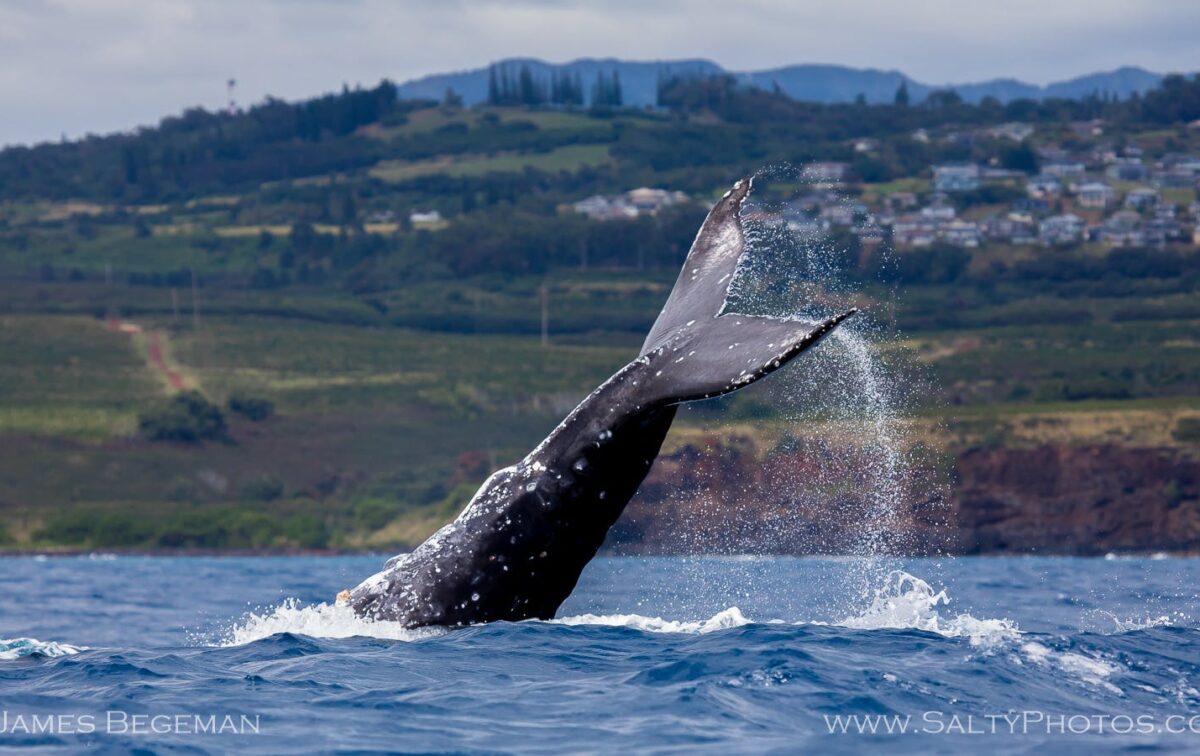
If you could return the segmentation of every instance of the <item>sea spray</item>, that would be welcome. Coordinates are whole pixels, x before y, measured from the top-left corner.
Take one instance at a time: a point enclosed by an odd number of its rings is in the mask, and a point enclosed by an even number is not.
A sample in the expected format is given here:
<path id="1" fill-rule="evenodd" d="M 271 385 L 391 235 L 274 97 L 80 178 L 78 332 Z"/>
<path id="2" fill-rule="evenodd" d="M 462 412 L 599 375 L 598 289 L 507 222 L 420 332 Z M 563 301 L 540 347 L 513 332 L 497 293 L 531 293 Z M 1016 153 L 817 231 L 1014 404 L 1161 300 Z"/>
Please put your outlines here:
<path id="1" fill-rule="evenodd" d="M 847 554 L 856 558 L 857 569 L 831 571 L 823 614 L 851 614 L 868 610 L 893 567 L 894 554 L 936 552 L 938 545 L 910 542 L 913 508 L 942 499 L 936 476 L 916 463 L 905 414 L 920 394 L 928 395 L 929 380 L 900 350 L 893 323 L 881 321 L 862 295 L 863 282 L 890 263 L 888 249 L 876 243 L 853 250 L 849 237 L 832 238 L 829 225 L 815 208 L 834 206 L 860 230 L 874 223 L 861 205 L 835 194 L 832 188 L 806 183 L 803 169 L 776 165 L 755 176 L 755 191 L 742 211 L 748 250 L 729 290 L 727 310 L 815 322 L 854 306 L 868 306 L 821 345 L 752 393 L 723 400 L 727 409 L 772 398 L 773 410 L 784 418 L 784 431 L 773 453 L 789 454 L 801 464 L 780 463 L 784 485 L 768 494 L 791 503 L 767 522 L 757 522 L 754 549 L 763 553 L 794 551 Z M 726 505 L 716 484 L 707 500 L 700 503 L 708 522 Z M 731 530 L 737 530 L 749 513 L 728 509 Z M 888 302 L 887 321 L 893 316 L 894 302 Z"/>

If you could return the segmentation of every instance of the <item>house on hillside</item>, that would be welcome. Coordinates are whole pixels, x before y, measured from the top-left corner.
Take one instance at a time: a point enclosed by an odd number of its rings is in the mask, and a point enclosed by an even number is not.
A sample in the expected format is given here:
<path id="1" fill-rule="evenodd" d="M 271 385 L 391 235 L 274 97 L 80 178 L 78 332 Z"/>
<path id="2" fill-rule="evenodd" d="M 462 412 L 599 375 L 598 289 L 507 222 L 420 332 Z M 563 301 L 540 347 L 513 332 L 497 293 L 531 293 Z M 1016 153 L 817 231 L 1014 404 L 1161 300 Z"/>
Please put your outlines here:
<path id="1" fill-rule="evenodd" d="M 1126 157 L 1117 157 L 1105 169 L 1106 176 L 1110 179 L 1124 181 L 1141 181 L 1146 179 L 1148 175 L 1147 168 L 1140 158 Z"/>
<path id="2" fill-rule="evenodd" d="M 1071 121 L 1070 128 L 1076 135 L 1080 136 L 1089 137 L 1102 136 L 1104 132 L 1104 121 L 1101 119 L 1090 119 L 1092 120 Z"/>
<path id="3" fill-rule="evenodd" d="M 786 228 L 796 238 L 802 240 L 816 240 L 825 237 L 830 229 L 829 221 L 819 218 L 799 218 L 786 221 Z"/>
<path id="4" fill-rule="evenodd" d="M 1116 193 L 1114 189 L 1106 184 L 1099 182 L 1088 182 L 1078 188 L 1078 202 L 1083 207 L 1101 209 L 1107 208 L 1116 201 Z"/>
<path id="5" fill-rule="evenodd" d="M 1081 242 L 1084 225 L 1083 221 L 1080 217 L 1073 214 L 1062 214 L 1048 217 L 1039 224 L 1038 239 L 1045 246 L 1063 246 Z"/>
<path id="6" fill-rule="evenodd" d="M 869 209 L 862 202 L 840 202 L 835 204 L 827 205 L 821 209 L 820 216 L 834 226 L 852 226 L 869 217 Z"/>
<path id="7" fill-rule="evenodd" d="M 974 248 L 979 246 L 982 238 L 981 230 L 975 222 L 961 219 L 955 219 L 941 225 L 939 232 L 939 237 L 948 243 L 963 247 Z"/>
<path id="8" fill-rule="evenodd" d="M 898 212 L 916 207 L 918 203 L 918 199 L 915 193 L 906 191 L 901 191 L 888 194 L 884 199 L 884 205 L 885 209 L 891 212 Z"/>
<path id="9" fill-rule="evenodd" d="M 1075 181 L 1082 180 L 1086 174 L 1086 167 L 1083 163 L 1075 161 L 1064 161 L 1062 162 L 1052 162 L 1047 164 L 1042 167 L 1041 172 L 1043 175 L 1050 176 L 1057 178 L 1061 181 Z"/>
<path id="10" fill-rule="evenodd" d="M 435 225 L 441 223 L 443 218 L 438 210 L 423 211 L 415 210 L 409 214 L 409 220 L 413 226 L 430 225 Z"/>
<path id="11" fill-rule="evenodd" d="M 923 217 L 936 220 L 950 220 L 956 217 L 956 209 L 945 194 L 934 194 L 930 200 L 930 204 L 920 210 L 920 215 Z"/>
<path id="12" fill-rule="evenodd" d="M 1158 191 L 1149 187 L 1140 187 L 1130 191 L 1125 197 L 1124 204 L 1126 208 L 1137 210 L 1153 207 L 1158 204 L 1160 196 Z"/>
<path id="13" fill-rule="evenodd" d="M 848 163 L 838 162 L 817 162 L 805 166 L 802 172 L 803 179 L 819 184 L 840 184 L 847 178 L 849 167 Z"/>
<path id="14" fill-rule="evenodd" d="M 642 187 L 614 197 L 595 195 L 574 203 L 571 207 L 575 213 L 587 216 L 591 220 L 601 221 L 631 219 L 643 215 L 653 215 L 666 207 L 688 201 L 687 195 L 681 192 L 655 188 Z"/>
<path id="15" fill-rule="evenodd" d="M 996 139 L 1008 139 L 1017 142 L 1022 142 L 1034 133 L 1034 127 L 1028 124 L 1017 122 L 1011 122 L 996 126 L 986 130 L 987 135 Z"/>
<path id="16" fill-rule="evenodd" d="M 936 241 L 939 222 L 922 216 L 918 214 L 910 214 L 897 217 L 892 226 L 892 236 L 893 244 L 898 248 L 928 247 Z"/>
<path id="17" fill-rule="evenodd" d="M 1168 188 L 1193 188 L 1200 177 L 1200 158 L 1188 155 L 1171 154 L 1163 157 L 1156 170 L 1152 173 L 1151 179 L 1156 186 Z"/>
<path id="18" fill-rule="evenodd" d="M 1144 221 L 1143 232 L 1147 246 L 1161 246 L 1169 242 L 1184 242 L 1189 237 L 1183 224 L 1172 218 L 1162 218 L 1157 217 Z"/>
<path id="19" fill-rule="evenodd" d="M 1028 195 L 1033 198 L 1048 198 L 1056 196 L 1062 193 L 1063 187 L 1061 180 L 1056 177 L 1044 174 L 1041 174 L 1030 179 L 1026 183 L 1025 188 Z"/>
<path id="20" fill-rule="evenodd" d="M 883 244 L 886 236 L 883 228 L 874 224 L 867 224 L 853 228 L 853 233 L 858 239 L 861 247 L 864 251 L 875 248 Z"/>
<path id="21" fill-rule="evenodd" d="M 1050 214 L 1052 208 L 1049 202 L 1044 198 L 1031 198 L 1016 199 L 1012 204 L 1011 208 L 1013 212 L 1039 217 Z"/>
<path id="22" fill-rule="evenodd" d="M 575 212 L 585 216 L 592 220 L 601 221 L 629 219 L 637 217 L 638 213 L 637 209 L 619 198 L 612 198 L 596 195 L 574 203 L 572 207 Z"/>
<path id="23" fill-rule="evenodd" d="M 987 219 L 983 225 L 982 232 L 985 238 L 990 241 L 1015 245 L 1030 244 L 1037 240 L 1038 226 L 1028 214 L 1016 213 L 1010 213 L 1004 216 Z"/>
<path id="24" fill-rule="evenodd" d="M 1104 221 L 1100 233 L 1100 241 L 1105 244 L 1116 246 L 1144 246 L 1145 238 L 1142 232 L 1142 219 L 1138 213 L 1126 209 L 1115 213 Z"/>
<path id="25" fill-rule="evenodd" d="M 978 165 L 970 164 L 948 164 L 933 167 L 933 181 L 934 189 L 939 192 L 950 192 L 969 191 L 979 188 L 981 182 L 980 169 Z"/>
<path id="26" fill-rule="evenodd" d="M 665 189 L 641 187 L 625 193 L 624 198 L 626 202 L 637 210 L 639 214 L 646 214 L 653 215 L 663 208 L 688 201 L 687 195 L 679 191 L 670 191 Z"/>

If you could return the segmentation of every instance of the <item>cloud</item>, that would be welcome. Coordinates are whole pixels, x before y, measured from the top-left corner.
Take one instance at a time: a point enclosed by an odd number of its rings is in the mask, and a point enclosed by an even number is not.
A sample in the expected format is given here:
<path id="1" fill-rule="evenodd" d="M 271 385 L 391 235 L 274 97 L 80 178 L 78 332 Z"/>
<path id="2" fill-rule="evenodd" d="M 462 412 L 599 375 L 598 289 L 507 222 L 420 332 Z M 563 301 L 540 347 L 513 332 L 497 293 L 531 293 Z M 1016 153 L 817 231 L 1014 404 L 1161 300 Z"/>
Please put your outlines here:
<path id="1" fill-rule="evenodd" d="M 807 0 L 681 0 L 584 2 L 575 0 L 0 0 L 0 143 L 28 142 L 129 128 L 197 104 L 215 108 L 224 104 L 226 79 L 237 79 L 237 99 L 245 104 L 270 94 L 294 99 L 356 83 L 371 84 L 386 76 L 399 81 L 428 73 L 474 67 L 502 57 L 521 55 L 562 61 L 584 56 L 647 59 L 706 57 L 737 71 L 811 61 L 899 69 L 931 84 L 1013 76 L 1040 83 L 1132 63 L 1160 71 L 1196 68 L 1194 36 L 1200 25 L 1200 4 L 1184 0 L 1132 3 L 1113 0 L 1002 0 L 968 4 L 946 0 Z"/>

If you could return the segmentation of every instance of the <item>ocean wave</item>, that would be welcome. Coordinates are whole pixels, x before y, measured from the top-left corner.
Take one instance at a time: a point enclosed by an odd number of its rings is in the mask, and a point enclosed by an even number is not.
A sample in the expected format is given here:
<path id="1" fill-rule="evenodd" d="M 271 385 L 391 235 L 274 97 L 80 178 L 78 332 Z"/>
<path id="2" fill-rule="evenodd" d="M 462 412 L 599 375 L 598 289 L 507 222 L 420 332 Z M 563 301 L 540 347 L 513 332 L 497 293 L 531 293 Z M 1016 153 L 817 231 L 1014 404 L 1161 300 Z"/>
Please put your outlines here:
<path id="1" fill-rule="evenodd" d="M 979 619 L 965 613 L 944 616 L 939 609 L 951 601 L 944 590 L 936 591 L 925 581 L 903 571 L 894 571 L 877 591 L 868 608 L 863 612 L 835 622 L 805 621 L 786 623 L 780 619 L 758 620 L 749 618 L 736 606 L 727 608 L 705 619 L 675 620 L 637 614 L 581 614 L 548 620 L 549 625 L 626 627 L 649 633 L 704 634 L 756 624 L 824 625 L 856 630 L 920 630 L 951 638 L 967 638 L 971 644 L 990 648 L 1018 637 L 1021 632 L 1012 621 L 1005 619 Z M 230 646 L 242 645 L 283 633 L 288 633 L 318 638 L 370 637 L 406 641 L 446 632 L 441 629 L 410 629 L 399 623 L 369 620 L 356 616 L 348 606 L 324 603 L 305 606 L 293 598 L 277 606 L 250 613 L 220 636 L 217 645 Z"/>
<path id="2" fill-rule="evenodd" d="M 88 649 L 84 647 L 50 641 L 42 641 L 31 638 L 17 638 L 15 639 L 0 639 L 0 661 L 9 661 L 27 657 L 40 658 L 51 658 L 77 654 Z"/>
<path id="3" fill-rule="evenodd" d="M 305 606 L 295 599 L 287 599 L 280 605 L 258 612 L 251 612 L 240 622 L 223 633 L 215 645 L 230 647 L 244 645 L 279 634 L 288 633 L 318 638 L 338 639 L 356 637 L 371 637 L 393 640 L 409 641 L 446 632 L 439 629 L 410 629 L 399 623 L 368 620 L 355 615 L 351 607 L 325 603 Z"/>
<path id="4" fill-rule="evenodd" d="M 925 581 L 906 572 L 897 570 L 890 573 L 884 585 L 877 589 L 868 608 L 862 613 L 831 624 L 846 628 L 865 630 L 894 629 L 910 629 L 931 632 L 949 638 L 966 637 L 972 645 L 992 648 L 1019 637 L 1021 632 L 1015 623 L 1007 619 L 980 619 L 966 613 L 943 616 L 939 608 L 950 604 L 950 599 L 945 590 L 936 591 Z"/>
<path id="5" fill-rule="evenodd" d="M 1108 680 L 1122 670 L 1120 666 L 1104 660 L 1069 651 L 1055 651 L 1036 641 L 1029 641 L 1021 645 L 1020 650 L 1025 658 L 1037 664 L 1055 668 L 1080 681 L 1106 690 L 1117 695 L 1122 695 L 1122 690 Z"/>
<path id="6" fill-rule="evenodd" d="M 630 627 L 644 632 L 659 633 L 702 634 L 741 627 L 753 623 L 736 607 L 730 607 L 705 620 L 685 621 L 676 621 L 633 614 L 600 615 L 588 614 L 554 619 L 549 623 L 572 626 L 592 625 L 597 626 Z"/>

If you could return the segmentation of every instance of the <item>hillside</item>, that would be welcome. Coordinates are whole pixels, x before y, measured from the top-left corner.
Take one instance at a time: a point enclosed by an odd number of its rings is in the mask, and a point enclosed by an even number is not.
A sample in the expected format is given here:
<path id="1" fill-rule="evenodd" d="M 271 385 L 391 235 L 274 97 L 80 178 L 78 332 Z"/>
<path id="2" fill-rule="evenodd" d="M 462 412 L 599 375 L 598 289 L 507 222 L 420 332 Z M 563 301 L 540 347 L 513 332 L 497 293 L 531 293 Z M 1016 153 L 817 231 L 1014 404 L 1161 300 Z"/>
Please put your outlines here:
<path id="1" fill-rule="evenodd" d="M 413 544 L 456 511 L 490 470 L 518 458 L 591 388 L 630 358 L 657 313 L 707 206 L 734 179 L 785 161 L 797 168 L 762 173 L 751 221 L 800 241 L 773 249 L 779 284 L 756 293 L 764 307 L 855 301 L 902 382 L 914 384 L 906 437 L 939 502 L 909 502 L 912 527 L 934 551 L 1075 551 L 1084 536 L 1119 550 L 1200 549 L 1197 441 L 1200 437 L 1200 265 L 1195 229 L 1200 220 L 1200 79 L 1169 78 L 1137 101 L 1071 100 L 975 105 L 945 96 L 920 105 L 812 104 L 716 78 L 662 81 L 663 109 L 483 106 L 398 98 L 391 84 L 292 103 L 272 101 L 238 113 L 188 112 L 140 132 L 0 152 L 0 535 L 5 549 L 363 549 Z M 659 552 L 680 547 L 658 512 L 677 512 L 714 533 L 733 521 L 779 523 L 793 493 L 773 475 L 800 475 L 835 446 L 811 446 L 834 430 L 796 415 L 786 396 L 755 389 L 684 413 L 660 468 L 622 526 L 620 548 Z M 825 533 L 779 550 L 836 550 L 838 533 L 812 530 L 824 510 L 802 509 L 795 531 Z M 1096 507 L 1106 523 L 1136 523 L 1096 539 L 1080 530 L 1085 515 L 1073 507 Z M 842 511 L 854 513 L 853 475 L 821 491 Z M 702 544 L 715 550 L 745 547 L 756 530 L 748 524 L 734 540 Z M 1087 484 L 1062 473 L 1082 458 L 1099 477 Z M 737 492 L 720 470 L 748 474 Z M 741 509 L 711 510 L 713 492 Z M 708 482 L 677 476 L 714 469 Z"/>

